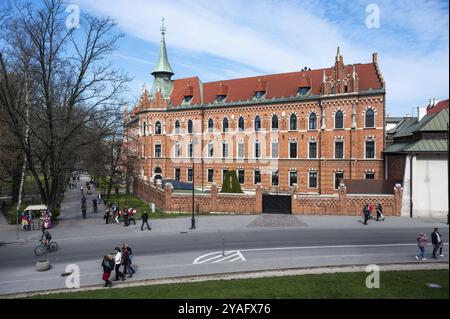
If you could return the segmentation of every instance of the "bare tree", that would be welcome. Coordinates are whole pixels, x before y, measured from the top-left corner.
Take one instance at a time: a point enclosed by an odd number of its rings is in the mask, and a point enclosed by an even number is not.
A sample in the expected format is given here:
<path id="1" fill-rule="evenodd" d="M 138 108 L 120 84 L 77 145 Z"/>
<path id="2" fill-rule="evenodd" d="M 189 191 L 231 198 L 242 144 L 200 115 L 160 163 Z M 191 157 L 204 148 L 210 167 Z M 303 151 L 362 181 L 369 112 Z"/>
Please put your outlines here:
<path id="1" fill-rule="evenodd" d="M 86 146 L 99 141 L 110 134 L 115 129 L 117 121 L 122 121 L 120 106 L 124 104 L 121 98 L 129 78 L 122 71 L 114 69 L 106 59 L 116 48 L 117 41 L 123 36 L 114 31 L 116 24 L 109 18 L 99 18 L 82 15 L 79 29 L 68 29 L 65 24 L 65 2 L 61 0 L 45 0 L 42 8 L 38 9 L 30 5 L 17 9 L 16 17 L 7 26 L 8 48 L 0 52 L 0 71 L 2 78 L 0 85 L 0 102 L 5 109 L 9 128 L 19 142 L 20 149 L 25 152 L 28 168 L 35 180 L 39 189 L 42 201 L 54 208 L 57 202 L 57 196 L 61 192 L 65 178 L 75 164 L 73 159 L 79 159 L 79 153 Z M 14 91 L 15 83 L 8 74 L 15 74 L 22 79 L 21 83 L 29 83 L 28 87 L 32 88 L 28 93 L 29 103 L 25 103 L 26 92 L 21 88 Z M 29 127 L 29 138 L 25 139 L 23 127 Z M 29 109 L 30 115 L 29 120 L 25 115 L 24 108 Z"/>

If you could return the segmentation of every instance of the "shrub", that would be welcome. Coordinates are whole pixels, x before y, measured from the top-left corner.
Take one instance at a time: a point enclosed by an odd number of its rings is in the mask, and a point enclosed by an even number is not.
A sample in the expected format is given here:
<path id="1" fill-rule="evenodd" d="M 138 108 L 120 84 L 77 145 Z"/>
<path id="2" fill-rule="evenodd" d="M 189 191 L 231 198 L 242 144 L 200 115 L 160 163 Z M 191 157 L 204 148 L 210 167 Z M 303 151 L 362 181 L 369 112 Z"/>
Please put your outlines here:
<path id="1" fill-rule="evenodd" d="M 238 180 L 236 171 L 232 170 L 227 172 L 224 179 L 221 191 L 221 193 L 243 193 L 240 184 Z"/>

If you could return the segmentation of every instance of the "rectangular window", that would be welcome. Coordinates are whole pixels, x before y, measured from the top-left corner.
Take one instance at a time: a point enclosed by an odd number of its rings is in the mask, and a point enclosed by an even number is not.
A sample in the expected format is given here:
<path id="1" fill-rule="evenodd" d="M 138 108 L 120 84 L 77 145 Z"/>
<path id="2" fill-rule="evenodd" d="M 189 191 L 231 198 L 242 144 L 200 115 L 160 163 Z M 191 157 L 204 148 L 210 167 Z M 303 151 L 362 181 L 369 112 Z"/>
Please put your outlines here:
<path id="1" fill-rule="evenodd" d="M 176 158 L 180 157 L 181 153 L 180 145 L 177 143 L 175 145 L 175 156 Z"/>
<path id="2" fill-rule="evenodd" d="M 317 142 L 309 142 L 309 157 L 310 159 L 314 159 L 317 158 Z"/>
<path id="3" fill-rule="evenodd" d="M 343 154 L 344 150 L 344 145 L 343 141 L 335 141 L 335 158 L 338 159 L 342 159 L 344 157 Z"/>
<path id="4" fill-rule="evenodd" d="M 244 144 L 243 142 L 239 142 L 238 145 L 238 158 L 244 158 Z"/>
<path id="5" fill-rule="evenodd" d="M 261 174 L 260 170 L 255 170 L 254 173 L 254 183 L 255 185 L 259 183 L 261 183 Z"/>
<path id="6" fill-rule="evenodd" d="M 370 159 L 375 158 L 375 142 L 373 141 L 366 141 L 366 151 L 365 158 Z"/>
<path id="7" fill-rule="evenodd" d="M 188 157 L 192 158 L 193 156 L 193 145 L 194 144 L 190 143 L 188 145 Z"/>
<path id="8" fill-rule="evenodd" d="M 272 142 L 271 148 L 272 154 L 271 158 L 278 158 L 279 156 L 279 146 L 278 142 Z"/>
<path id="9" fill-rule="evenodd" d="M 214 182 L 214 169 L 208 169 L 207 173 L 208 175 L 208 182 L 210 183 Z"/>
<path id="10" fill-rule="evenodd" d="M 289 145 L 289 154 L 290 158 L 297 158 L 297 142 L 290 142 Z"/>
<path id="11" fill-rule="evenodd" d="M 155 146 L 155 156 L 156 158 L 160 158 L 161 156 L 161 145 L 157 144 Z"/>
<path id="12" fill-rule="evenodd" d="M 308 178 L 309 184 L 309 188 L 317 188 L 317 172 L 315 171 L 310 171 L 309 174 L 309 180 Z"/>
<path id="13" fill-rule="evenodd" d="M 375 174 L 372 172 L 366 172 L 365 175 L 365 179 L 369 179 L 373 180 L 375 178 Z"/>
<path id="14" fill-rule="evenodd" d="M 187 171 L 188 179 L 187 177 L 188 182 L 192 182 L 193 180 L 193 169 L 191 168 L 190 167 Z"/>
<path id="15" fill-rule="evenodd" d="M 175 180 L 180 181 L 181 177 L 180 174 L 181 176 L 180 168 L 175 168 L 175 174 L 174 178 Z"/>
<path id="16" fill-rule="evenodd" d="M 255 145 L 255 158 L 260 158 L 261 156 L 261 144 L 260 142 L 256 142 Z"/>
<path id="17" fill-rule="evenodd" d="M 222 157 L 224 158 L 228 158 L 228 143 L 222 143 Z"/>
<path id="18" fill-rule="evenodd" d="M 245 180 L 245 171 L 243 169 L 239 169 L 241 170 L 238 170 L 238 179 L 240 184 L 244 184 Z"/>
<path id="19" fill-rule="evenodd" d="M 295 184 L 297 184 L 297 171 L 290 171 L 289 174 L 289 185 L 292 186 Z"/>
<path id="20" fill-rule="evenodd" d="M 272 176 L 271 180 L 272 180 L 271 182 L 272 186 L 278 186 L 279 184 L 279 171 L 272 171 Z"/>
<path id="21" fill-rule="evenodd" d="M 208 157 L 212 158 L 213 156 L 214 158 L 214 144 L 212 143 L 208 143 Z"/>
<path id="22" fill-rule="evenodd" d="M 334 185 L 334 189 L 338 189 L 341 181 L 344 179 L 344 173 L 342 172 L 335 172 Z"/>
<path id="23" fill-rule="evenodd" d="M 223 169 L 222 172 L 222 183 L 225 179 L 226 173 L 229 171 L 227 169 Z"/>

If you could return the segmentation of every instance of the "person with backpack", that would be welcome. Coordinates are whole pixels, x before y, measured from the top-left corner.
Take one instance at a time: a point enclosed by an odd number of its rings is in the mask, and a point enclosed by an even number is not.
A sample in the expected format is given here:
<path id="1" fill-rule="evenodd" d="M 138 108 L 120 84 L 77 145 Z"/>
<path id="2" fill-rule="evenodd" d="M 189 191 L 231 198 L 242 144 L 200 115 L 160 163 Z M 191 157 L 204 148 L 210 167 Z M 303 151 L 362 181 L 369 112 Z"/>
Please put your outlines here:
<path id="1" fill-rule="evenodd" d="M 102 279 L 105 283 L 103 287 L 107 287 L 111 288 L 113 286 L 111 281 L 109 280 L 111 273 L 114 268 L 114 259 L 109 256 L 104 256 L 102 263 L 103 272 Z"/>

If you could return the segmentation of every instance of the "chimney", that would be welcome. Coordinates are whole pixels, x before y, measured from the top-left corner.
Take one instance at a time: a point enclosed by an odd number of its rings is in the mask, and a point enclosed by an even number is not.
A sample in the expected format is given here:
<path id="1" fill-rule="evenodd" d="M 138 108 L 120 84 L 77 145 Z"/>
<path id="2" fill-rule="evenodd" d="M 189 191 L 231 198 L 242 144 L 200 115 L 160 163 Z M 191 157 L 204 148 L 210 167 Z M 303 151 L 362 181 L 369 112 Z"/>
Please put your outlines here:
<path id="1" fill-rule="evenodd" d="M 376 64 L 378 63 L 378 57 L 377 52 L 374 52 L 373 55 L 373 63 Z"/>
<path id="2" fill-rule="evenodd" d="M 417 113 L 418 121 L 420 121 L 427 113 L 427 108 L 426 106 L 424 107 L 417 107 Z"/>

